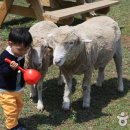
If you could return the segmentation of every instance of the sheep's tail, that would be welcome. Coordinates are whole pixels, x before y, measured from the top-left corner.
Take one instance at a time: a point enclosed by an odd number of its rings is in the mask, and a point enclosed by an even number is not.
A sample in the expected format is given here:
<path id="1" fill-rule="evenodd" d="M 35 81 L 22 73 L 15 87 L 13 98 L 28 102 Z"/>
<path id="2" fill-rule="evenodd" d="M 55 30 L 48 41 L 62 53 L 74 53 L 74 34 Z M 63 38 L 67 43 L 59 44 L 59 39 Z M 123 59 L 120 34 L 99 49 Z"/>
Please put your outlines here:
<path id="1" fill-rule="evenodd" d="M 119 26 L 117 22 L 114 22 L 114 24 L 113 28 L 115 32 L 115 42 L 117 42 L 121 40 L 121 31 Z"/>

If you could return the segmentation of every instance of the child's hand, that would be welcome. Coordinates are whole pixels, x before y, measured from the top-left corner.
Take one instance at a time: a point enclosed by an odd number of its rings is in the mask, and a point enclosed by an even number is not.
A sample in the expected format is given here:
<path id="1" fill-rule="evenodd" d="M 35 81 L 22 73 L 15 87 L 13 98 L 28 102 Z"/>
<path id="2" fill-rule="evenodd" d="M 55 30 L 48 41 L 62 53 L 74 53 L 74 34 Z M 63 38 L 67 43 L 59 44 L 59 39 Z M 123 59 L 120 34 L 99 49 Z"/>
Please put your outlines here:
<path id="1" fill-rule="evenodd" d="M 19 64 L 14 61 L 11 61 L 10 66 L 14 71 L 17 67 L 18 65 Z"/>

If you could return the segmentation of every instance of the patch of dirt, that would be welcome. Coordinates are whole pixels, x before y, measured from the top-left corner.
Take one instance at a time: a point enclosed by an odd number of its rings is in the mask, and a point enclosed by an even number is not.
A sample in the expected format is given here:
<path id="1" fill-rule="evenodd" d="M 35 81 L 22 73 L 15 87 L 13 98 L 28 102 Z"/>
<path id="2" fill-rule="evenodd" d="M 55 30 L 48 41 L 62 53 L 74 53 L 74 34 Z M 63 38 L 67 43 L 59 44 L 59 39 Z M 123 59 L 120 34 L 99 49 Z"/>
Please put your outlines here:
<path id="1" fill-rule="evenodd" d="M 124 36 L 126 35 L 122 36 L 123 45 L 124 43 L 125 45 L 130 51 L 130 36 Z"/>

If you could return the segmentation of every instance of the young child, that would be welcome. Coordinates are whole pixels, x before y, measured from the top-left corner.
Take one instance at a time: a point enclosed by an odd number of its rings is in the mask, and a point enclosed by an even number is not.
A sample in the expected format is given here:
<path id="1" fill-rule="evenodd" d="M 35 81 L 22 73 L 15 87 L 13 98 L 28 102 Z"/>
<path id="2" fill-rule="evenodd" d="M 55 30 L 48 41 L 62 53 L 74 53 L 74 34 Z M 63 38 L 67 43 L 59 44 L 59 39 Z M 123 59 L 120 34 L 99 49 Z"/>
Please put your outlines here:
<path id="1" fill-rule="evenodd" d="M 8 41 L 8 45 L 6 49 L 1 53 L 0 58 L 0 105 L 2 106 L 5 117 L 5 122 L 7 130 L 26 130 L 26 128 L 18 122 L 18 117 L 21 111 L 23 106 L 23 102 L 22 98 L 23 92 L 24 82 L 23 75 L 19 70 L 18 72 L 17 67 L 18 65 L 22 67 L 24 66 L 24 56 L 27 52 L 30 47 L 32 42 L 32 38 L 30 33 L 24 28 L 13 28 L 9 34 Z M 4 61 L 5 58 L 8 58 L 13 61 L 9 64 Z"/>

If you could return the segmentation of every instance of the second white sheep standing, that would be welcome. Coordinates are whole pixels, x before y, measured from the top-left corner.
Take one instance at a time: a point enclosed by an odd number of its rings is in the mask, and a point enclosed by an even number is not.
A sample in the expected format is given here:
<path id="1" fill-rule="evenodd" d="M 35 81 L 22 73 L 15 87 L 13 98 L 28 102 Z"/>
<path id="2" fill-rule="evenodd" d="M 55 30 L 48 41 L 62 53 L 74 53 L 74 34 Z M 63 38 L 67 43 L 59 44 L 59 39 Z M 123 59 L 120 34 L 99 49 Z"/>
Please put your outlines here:
<path id="1" fill-rule="evenodd" d="M 90 105 L 91 82 L 91 77 L 94 69 L 99 69 L 99 71 L 97 81 L 97 86 L 101 86 L 104 79 L 104 70 L 109 61 L 113 58 L 114 58 L 118 76 L 118 89 L 121 93 L 124 89 L 122 77 L 122 58 L 121 37 L 121 33 L 120 29 L 118 25 L 114 20 L 109 17 L 105 16 L 100 16 L 98 17 L 92 18 L 81 24 L 73 27 L 69 26 L 64 26 L 54 29 L 48 36 L 47 41 L 49 46 L 53 48 L 53 63 L 60 67 L 61 70 L 64 76 L 65 83 L 65 87 L 63 99 L 63 109 L 68 110 L 70 107 L 70 100 L 72 85 L 72 76 L 75 74 L 84 74 L 84 77 L 82 85 L 83 91 L 83 107 L 87 109 Z"/>

